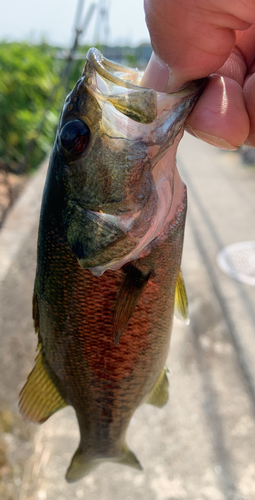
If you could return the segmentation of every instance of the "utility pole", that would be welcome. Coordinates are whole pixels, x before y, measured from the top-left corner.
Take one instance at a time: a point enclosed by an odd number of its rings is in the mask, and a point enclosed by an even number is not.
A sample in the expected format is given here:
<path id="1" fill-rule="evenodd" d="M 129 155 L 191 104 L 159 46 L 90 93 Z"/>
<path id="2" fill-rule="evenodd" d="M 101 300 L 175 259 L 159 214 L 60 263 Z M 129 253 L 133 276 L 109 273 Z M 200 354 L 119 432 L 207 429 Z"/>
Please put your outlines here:
<path id="1" fill-rule="evenodd" d="M 109 43 L 110 31 L 109 18 L 110 4 L 110 0 L 99 0 L 98 4 L 97 15 L 94 34 L 94 41 L 95 45 L 97 45 L 101 44 L 106 45 Z"/>
<path id="2" fill-rule="evenodd" d="M 67 91 L 72 64 L 81 36 L 85 34 L 92 18 L 96 5 L 95 3 L 91 3 L 84 18 L 82 23 L 82 13 L 84 4 L 84 0 L 78 0 L 77 8 L 76 12 L 74 29 L 75 33 L 73 44 L 71 48 L 67 59 L 67 63 L 63 73 L 63 80 L 65 83 L 65 91 Z"/>
<path id="3" fill-rule="evenodd" d="M 51 97 L 48 102 L 48 109 L 52 106 L 56 99 L 59 90 L 62 86 L 64 95 L 67 94 L 72 66 L 73 61 L 75 57 L 77 48 L 79 44 L 81 36 L 84 35 L 92 18 L 96 5 L 95 3 L 91 3 L 83 20 L 82 19 L 82 13 L 84 5 L 84 0 L 78 0 L 74 26 L 74 40 L 71 48 L 64 57 L 67 62 L 60 75 L 60 83 L 57 84 L 53 90 Z M 39 137 L 42 132 L 47 120 L 47 113 L 45 113 L 41 121 L 37 127 L 35 137 L 27 142 L 24 159 L 19 163 L 18 170 L 19 173 L 25 172 L 24 171 L 30 156 Z"/>

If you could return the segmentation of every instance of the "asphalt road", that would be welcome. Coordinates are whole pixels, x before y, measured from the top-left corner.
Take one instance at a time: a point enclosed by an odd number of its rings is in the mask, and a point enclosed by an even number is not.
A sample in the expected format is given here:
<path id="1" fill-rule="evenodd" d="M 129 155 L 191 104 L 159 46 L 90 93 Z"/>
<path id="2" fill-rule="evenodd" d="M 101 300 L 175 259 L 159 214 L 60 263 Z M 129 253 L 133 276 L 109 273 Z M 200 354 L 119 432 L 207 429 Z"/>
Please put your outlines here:
<path id="1" fill-rule="evenodd" d="M 9 217 L 0 236 L 0 252 L 2 264 L 0 275 L 0 339 L 1 345 L 0 368 L 1 377 L 0 388 L 0 498 L 4 500 L 72 500 L 80 498 L 95 500 L 215 500 L 254 500 L 255 494 L 255 287 L 238 282 L 221 272 L 216 261 L 218 251 L 226 245 L 240 241 L 255 240 L 255 169 L 243 166 L 237 153 L 228 153 L 215 149 L 187 135 L 182 142 L 178 154 L 179 170 L 188 187 L 189 205 L 183 260 L 183 270 L 189 297 L 191 322 L 188 327 L 175 320 L 169 359 L 170 401 L 160 410 L 148 405 L 141 407 L 132 419 L 127 438 L 130 448 L 136 453 L 144 468 L 142 473 L 120 465 L 104 464 L 80 482 L 69 485 L 64 480 L 65 471 L 78 443 L 78 431 L 75 417 L 70 407 L 56 414 L 40 427 L 22 422 L 17 409 L 18 393 L 33 365 L 36 343 L 31 317 L 31 300 L 35 267 L 36 237 L 44 166 L 17 203 Z"/>

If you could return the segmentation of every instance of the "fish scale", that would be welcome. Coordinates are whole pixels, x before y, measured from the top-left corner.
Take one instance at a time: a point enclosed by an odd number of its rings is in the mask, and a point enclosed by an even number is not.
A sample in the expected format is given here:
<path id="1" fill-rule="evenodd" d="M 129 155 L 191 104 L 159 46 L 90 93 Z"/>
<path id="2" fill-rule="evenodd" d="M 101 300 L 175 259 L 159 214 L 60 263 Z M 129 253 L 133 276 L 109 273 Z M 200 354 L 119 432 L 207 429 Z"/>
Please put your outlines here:
<path id="1" fill-rule="evenodd" d="M 168 385 L 165 363 L 168 352 L 173 315 L 175 305 L 183 318 L 187 321 L 187 298 L 180 269 L 186 210 L 186 190 L 175 167 L 175 150 L 171 147 L 186 117 L 194 105 L 203 88 L 204 82 L 199 82 L 175 94 L 167 96 L 133 85 L 132 80 L 137 81 L 137 72 L 128 69 L 129 82 L 119 79 L 119 66 L 106 60 L 96 49 L 90 49 L 83 75 L 66 100 L 50 162 L 42 203 L 38 240 L 38 254 L 33 305 L 35 329 L 38 334 L 38 354 L 35 365 L 20 395 L 20 411 L 28 420 L 41 423 L 66 405 L 72 405 L 76 411 L 81 439 L 67 472 L 67 481 L 79 480 L 106 459 L 140 469 L 141 465 L 126 443 L 125 434 L 134 411 L 144 402 L 160 407 L 166 403 L 168 396 Z M 116 198 L 115 186 L 121 186 L 121 199 Z M 104 188 L 102 193 L 102 172 L 105 177 Z M 124 148 L 121 155 L 120 135 Z M 92 186 L 90 199 L 88 183 Z M 126 147 L 129 142 L 128 159 Z"/>

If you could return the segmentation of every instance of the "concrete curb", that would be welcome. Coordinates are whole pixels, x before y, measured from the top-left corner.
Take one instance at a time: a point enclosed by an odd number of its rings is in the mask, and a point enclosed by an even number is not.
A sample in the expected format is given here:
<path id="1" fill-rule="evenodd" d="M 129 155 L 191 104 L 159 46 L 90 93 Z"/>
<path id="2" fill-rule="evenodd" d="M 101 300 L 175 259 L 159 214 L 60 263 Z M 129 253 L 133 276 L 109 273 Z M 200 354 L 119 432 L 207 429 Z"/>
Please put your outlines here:
<path id="1" fill-rule="evenodd" d="M 5 221 L 0 233 L 0 254 L 1 258 L 0 277 L 0 284 L 3 282 L 13 261 L 21 248 L 29 233 L 39 217 L 43 189 L 48 165 L 49 160 L 48 156 L 41 164 L 38 170 L 28 183 L 21 195 L 10 211 Z"/>

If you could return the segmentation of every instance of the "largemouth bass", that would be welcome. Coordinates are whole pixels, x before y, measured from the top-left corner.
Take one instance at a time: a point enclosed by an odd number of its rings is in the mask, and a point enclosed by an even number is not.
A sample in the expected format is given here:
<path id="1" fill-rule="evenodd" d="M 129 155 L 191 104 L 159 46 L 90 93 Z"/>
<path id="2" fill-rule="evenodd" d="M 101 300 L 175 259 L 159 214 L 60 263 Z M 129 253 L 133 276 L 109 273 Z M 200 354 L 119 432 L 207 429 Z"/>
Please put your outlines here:
<path id="1" fill-rule="evenodd" d="M 202 92 L 204 81 L 195 82 L 175 94 L 163 94 L 139 86 L 142 74 L 106 60 L 96 49 L 90 49 L 82 76 L 66 99 L 50 161 L 42 202 L 38 240 L 38 254 L 33 303 L 34 328 L 38 334 L 38 354 L 35 365 L 20 395 L 20 410 L 29 421 L 41 423 L 66 405 L 72 405 L 75 409 L 80 429 L 80 443 L 66 475 L 67 481 L 75 481 L 81 478 L 97 465 L 106 460 L 141 468 L 140 463 L 126 444 L 125 436 L 131 417 L 138 406 L 145 402 L 161 407 L 166 403 L 168 396 L 168 384 L 165 367 L 175 303 L 183 319 L 187 321 L 187 299 L 180 269 L 186 208 L 186 191 L 175 165 L 176 148 L 185 120 Z"/>

